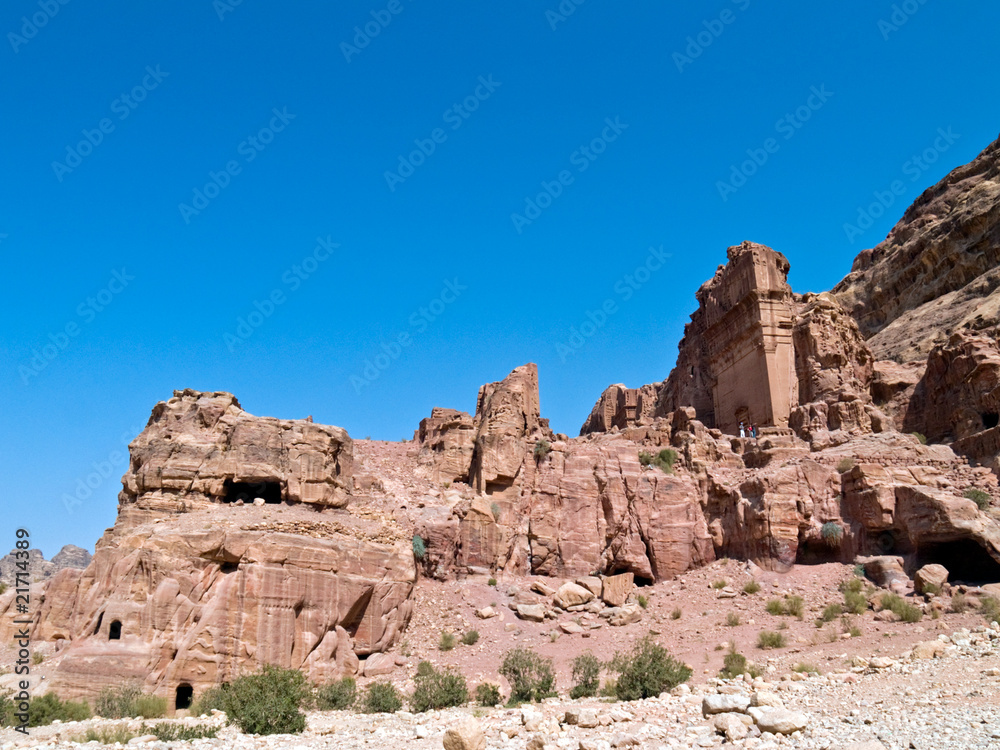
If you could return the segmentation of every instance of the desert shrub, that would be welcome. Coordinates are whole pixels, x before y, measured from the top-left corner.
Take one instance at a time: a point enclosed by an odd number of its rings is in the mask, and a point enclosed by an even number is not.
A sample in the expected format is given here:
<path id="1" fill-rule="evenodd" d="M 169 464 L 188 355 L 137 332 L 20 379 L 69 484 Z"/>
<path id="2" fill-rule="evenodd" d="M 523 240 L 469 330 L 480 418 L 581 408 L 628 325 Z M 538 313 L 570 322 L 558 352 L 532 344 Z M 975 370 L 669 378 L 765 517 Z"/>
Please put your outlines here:
<path id="1" fill-rule="evenodd" d="M 210 715 L 212 710 L 224 711 L 224 699 L 223 692 L 221 687 L 213 687 L 205 691 L 192 705 L 190 711 L 190 715 L 195 716 Z"/>
<path id="2" fill-rule="evenodd" d="M 430 661 L 424 660 L 418 663 L 416 674 L 417 677 L 421 677 L 428 676 L 434 673 L 435 669 L 433 665 Z"/>
<path id="3" fill-rule="evenodd" d="M 448 631 L 442 631 L 439 638 L 438 647 L 440 651 L 450 651 L 455 647 L 457 640 L 454 634 L 453 634 Z"/>
<path id="4" fill-rule="evenodd" d="M 666 448 L 659 451 L 656 456 L 652 459 L 651 463 L 659 468 L 666 473 L 673 473 L 673 467 L 678 457 L 677 452 L 670 448 Z"/>
<path id="5" fill-rule="evenodd" d="M 609 669 L 618 674 L 616 685 L 616 695 L 621 700 L 635 700 L 657 696 L 688 680 L 691 676 L 693 670 L 672 657 L 666 649 L 647 635 L 635 644 L 630 652 L 616 654 L 609 665 Z"/>
<path id="6" fill-rule="evenodd" d="M 894 593 L 885 595 L 882 599 L 881 608 L 891 610 L 900 617 L 902 621 L 909 623 L 919 622 L 922 618 L 923 614 L 919 609 Z"/>
<path id="7" fill-rule="evenodd" d="M 496 502 L 492 502 L 490 506 L 491 512 L 494 518 L 494 520 L 498 522 L 501 518 L 502 512 L 501 506 Z"/>
<path id="8" fill-rule="evenodd" d="M 345 710 L 350 708 L 355 702 L 357 695 L 356 680 L 352 677 L 347 676 L 339 680 L 320 687 L 317 691 L 317 708 L 322 711 L 331 710 Z"/>
<path id="9" fill-rule="evenodd" d="M 572 663 L 572 674 L 574 685 L 569 695 L 573 699 L 596 696 L 599 688 L 601 665 L 600 661 L 589 651 L 577 656 Z"/>
<path id="10" fill-rule="evenodd" d="M 369 685 L 361 701 L 361 708 L 364 713 L 394 713 L 402 708 L 403 704 L 402 696 L 395 686 L 387 682 L 377 682 Z"/>
<path id="11" fill-rule="evenodd" d="M 991 498 L 989 494 L 981 490 L 974 488 L 967 488 L 963 494 L 964 498 L 974 501 L 977 506 L 980 510 L 984 510 L 989 507 Z"/>
<path id="12" fill-rule="evenodd" d="M 982 598 L 980 605 L 980 611 L 988 623 L 995 622 L 1000 622 L 1000 600 L 991 596 Z"/>
<path id="13" fill-rule="evenodd" d="M 792 666 L 792 671 L 800 673 L 810 673 L 821 674 L 820 670 L 816 666 L 809 663 L 799 662 Z"/>
<path id="14" fill-rule="evenodd" d="M 868 601 L 865 595 L 859 591 L 853 591 L 849 589 L 844 591 L 844 609 L 849 613 L 859 615 L 867 611 L 868 607 Z"/>
<path id="15" fill-rule="evenodd" d="M 15 718 L 14 714 L 16 710 L 15 704 L 11 697 L 14 694 L 9 690 L 0 691 L 0 727 L 13 725 L 15 722 Z"/>
<path id="16" fill-rule="evenodd" d="M 839 547 L 842 541 L 844 534 L 844 530 L 842 526 L 836 522 L 831 521 L 823 524 L 821 528 L 821 536 L 824 542 L 830 547 Z"/>
<path id="17" fill-rule="evenodd" d="M 84 720 L 91 717 L 91 711 L 89 705 L 84 702 L 64 701 L 52 693 L 30 699 L 28 711 L 29 715 L 28 726 L 33 727 L 46 726 L 57 720 L 63 722 Z M 13 719 L 13 710 L 10 715 Z"/>
<path id="18" fill-rule="evenodd" d="M 771 599 L 766 603 L 765 608 L 767 612 L 772 615 L 779 616 L 785 614 L 785 610 L 784 603 L 779 599 Z"/>
<path id="19" fill-rule="evenodd" d="M 3 595 L 6 591 L 8 589 L 8 585 L 6 583 L 0 582 L 0 595 Z"/>
<path id="20" fill-rule="evenodd" d="M 412 709 L 418 713 L 433 710 L 462 705 L 468 701 L 468 691 L 465 677 L 458 673 L 446 670 L 440 672 L 432 668 L 430 672 L 419 675 L 415 678 L 415 689 L 410 701 Z"/>
<path id="21" fill-rule="evenodd" d="M 714 581 L 711 585 L 712 588 L 718 590 L 725 588 L 728 584 L 725 579 L 721 579 Z"/>
<path id="22" fill-rule="evenodd" d="M 735 647 L 731 645 L 730 650 L 724 658 L 724 665 L 722 670 L 720 670 L 719 676 L 725 679 L 732 679 L 745 673 L 747 669 L 747 660 L 745 656 L 735 651 Z"/>
<path id="23" fill-rule="evenodd" d="M 638 454 L 639 463 L 643 466 L 649 466 L 653 461 L 654 457 L 651 453 L 644 451 L 640 451 Z"/>
<path id="24" fill-rule="evenodd" d="M 479 638 L 479 634 L 477 630 L 470 630 L 465 633 L 462 637 L 461 642 L 465 645 L 471 646 L 478 642 Z"/>
<path id="25" fill-rule="evenodd" d="M 498 582 L 496 578 L 491 577 L 488 581 L 488 585 L 492 587 L 496 587 Z"/>
<path id="26" fill-rule="evenodd" d="M 850 457 L 843 457 L 838 463 L 836 468 L 839 473 L 844 473 L 852 469 L 855 465 L 855 460 Z"/>
<path id="27" fill-rule="evenodd" d="M 502 698 L 499 686 L 491 683 L 482 683 L 476 687 L 476 701 L 483 707 L 492 707 L 502 703 Z"/>
<path id="28" fill-rule="evenodd" d="M 927 440 L 925 436 L 921 433 L 917 432 L 911 432 L 911 436 L 915 437 L 921 444 L 926 444 Z"/>
<path id="29" fill-rule="evenodd" d="M 301 733 L 306 727 L 305 715 L 299 710 L 308 692 L 303 674 L 299 670 L 281 668 L 273 665 L 265 665 L 260 672 L 240 677 L 230 683 L 224 683 L 221 690 L 222 703 L 230 724 L 238 725 L 245 734 L 267 735 L 272 734 Z"/>
<path id="30" fill-rule="evenodd" d="M 414 556 L 417 560 L 422 560 L 426 554 L 426 543 L 420 535 L 414 535 L 412 541 L 412 548 Z"/>
<path id="31" fill-rule="evenodd" d="M 100 716 L 113 719 L 139 717 L 146 718 L 159 718 L 166 715 L 168 704 L 167 699 L 142 693 L 140 687 L 132 682 L 116 688 L 106 688 L 101 691 L 95 703 L 95 712 Z"/>
<path id="32" fill-rule="evenodd" d="M 780 633 L 772 631 L 761 631 L 758 636 L 757 647 L 761 649 L 770 649 L 781 648 L 786 645 L 786 640 L 784 635 Z"/>
<path id="33" fill-rule="evenodd" d="M 750 595 L 755 594 L 759 592 L 761 588 L 760 584 L 756 580 L 752 580 L 743 586 L 743 592 Z"/>
<path id="34" fill-rule="evenodd" d="M 641 594 L 637 594 L 636 599 L 637 602 L 642 609 L 648 608 L 648 598 Z"/>
<path id="35" fill-rule="evenodd" d="M 786 597 L 784 605 L 786 615 L 787 614 L 801 620 L 804 616 L 804 601 L 802 597 L 795 595 L 789 597 Z"/>
<path id="36" fill-rule="evenodd" d="M 535 443 L 533 454 L 536 459 L 540 460 L 545 458 L 551 450 L 551 446 L 549 442 L 544 440 L 540 440 Z"/>
<path id="37" fill-rule="evenodd" d="M 32 663 L 37 666 L 44 662 L 45 658 L 43 654 L 36 652 L 32 654 Z"/>
<path id="38" fill-rule="evenodd" d="M 739 626 L 742 623 L 738 614 L 734 612 L 728 612 L 725 622 L 726 626 L 733 627 Z"/>
<path id="39" fill-rule="evenodd" d="M 843 614 L 843 606 L 838 603 L 832 603 L 825 607 L 819 619 L 819 623 L 827 623 L 832 621 Z"/>
<path id="40" fill-rule="evenodd" d="M 962 614 L 967 610 L 968 606 L 967 600 L 964 594 L 960 592 L 956 592 L 951 596 L 950 608 L 953 613 Z"/>
<path id="41" fill-rule="evenodd" d="M 199 739 L 215 739 L 219 728 L 203 725 L 187 725 L 162 723 L 152 726 L 143 725 L 139 731 L 139 736 L 151 734 L 156 736 L 160 742 L 181 742 Z"/>
<path id="42" fill-rule="evenodd" d="M 860 637 L 862 634 L 861 628 L 855 625 L 851 625 L 848 631 L 851 636 L 855 638 Z"/>
<path id="43" fill-rule="evenodd" d="M 679 620 L 682 615 L 682 611 L 680 608 L 676 608 L 671 612 L 670 616 L 672 620 Z"/>
<path id="44" fill-rule="evenodd" d="M 518 647 L 507 652 L 504 657 L 499 672 L 511 685 L 510 703 L 535 702 L 554 694 L 555 681 L 552 660 L 541 656 L 528 648 Z"/>
<path id="45" fill-rule="evenodd" d="M 71 741 L 83 744 L 91 742 L 97 742 L 103 745 L 128 745 L 130 740 L 143 735 L 136 731 L 129 730 L 127 726 L 116 726 L 114 727 L 105 727 L 100 729 L 90 728 L 82 735 L 75 737 Z"/>

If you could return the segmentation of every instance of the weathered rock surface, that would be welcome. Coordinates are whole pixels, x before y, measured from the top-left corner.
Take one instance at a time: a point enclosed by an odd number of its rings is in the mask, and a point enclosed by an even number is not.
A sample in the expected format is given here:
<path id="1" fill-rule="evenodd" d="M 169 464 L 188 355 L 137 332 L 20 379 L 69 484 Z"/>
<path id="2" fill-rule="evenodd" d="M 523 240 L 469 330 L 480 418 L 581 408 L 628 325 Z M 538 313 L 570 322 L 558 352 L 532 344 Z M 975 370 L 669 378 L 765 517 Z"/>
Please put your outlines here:
<path id="1" fill-rule="evenodd" d="M 74 545 L 65 545 L 50 561 L 45 560 L 40 550 L 33 548 L 28 551 L 28 557 L 26 561 L 28 565 L 27 576 L 29 582 L 35 582 L 45 580 L 50 578 L 63 569 L 81 569 L 86 568 L 92 557 L 88 551 Z M 22 569 L 15 564 L 23 559 L 15 557 L 16 549 L 0 559 L 0 582 L 11 586 L 15 585 L 17 572 Z"/>
<path id="2" fill-rule="evenodd" d="M 954 331 L 964 328 L 980 329 L 1000 322 L 1000 163 L 1000 141 L 993 142 L 971 163 L 958 167 L 925 192 L 910 206 L 885 240 L 872 249 L 862 251 L 855 259 L 851 272 L 832 290 L 842 306 L 854 317 L 877 358 L 906 362 L 925 359 L 932 346 L 945 343 Z"/>
<path id="3" fill-rule="evenodd" d="M 415 436 L 415 441 L 421 446 L 419 461 L 432 467 L 430 478 L 436 482 L 464 482 L 468 480 L 475 439 L 475 427 L 473 419 L 468 413 L 452 409 L 434 408 L 430 417 L 422 420 Z"/>

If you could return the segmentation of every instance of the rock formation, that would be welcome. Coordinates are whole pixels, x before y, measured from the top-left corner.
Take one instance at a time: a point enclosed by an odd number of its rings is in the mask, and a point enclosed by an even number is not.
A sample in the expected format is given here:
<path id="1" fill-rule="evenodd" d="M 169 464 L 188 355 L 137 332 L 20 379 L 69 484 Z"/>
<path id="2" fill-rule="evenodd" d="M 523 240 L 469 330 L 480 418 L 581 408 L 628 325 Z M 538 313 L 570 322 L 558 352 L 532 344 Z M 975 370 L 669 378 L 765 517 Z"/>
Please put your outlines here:
<path id="1" fill-rule="evenodd" d="M 35 582 L 48 579 L 63 569 L 72 568 L 82 569 L 87 567 L 91 559 L 90 552 L 74 545 L 66 545 L 49 561 L 45 560 L 40 550 L 32 548 L 29 552 L 29 567 L 30 581 Z M 15 584 L 16 560 L 13 552 L 0 559 L 0 582 L 11 586 Z"/>
<path id="2" fill-rule="evenodd" d="M 87 570 L 65 569 L 49 582 L 33 630 L 34 640 L 58 642 L 62 656 L 51 688 L 63 696 L 94 697 L 102 688 L 135 679 L 147 690 L 182 705 L 191 694 L 267 663 L 303 669 L 311 679 L 321 681 L 358 672 L 362 660 L 391 646 L 408 621 L 416 572 L 409 537 L 390 527 L 369 530 L 340 507 L 346 504 L 352 476 L 352 442 L 342 429 L 307 422 L 257 418 L 245 413 L 231 394 L 185 391 L 156 406 L 146 430 L 130 444 L 131 466 L 123 481 L 118 520 L 99 543 Z"/>
<path id="3" fill-rule="evenodd" d="M 963 328 L 979 329 L 996 326 L 1000 320 L 1000 165 L 1000 139 L 991 144 L 972 162 L 957 168 L 917 198 L 882 243 L 857 255 L 850 274 L 833 289 L 834 296 L 855 319 L 877 358 L 905 362 L 925 359 L 933 345 L 946 343 L 953 332 Z"/>

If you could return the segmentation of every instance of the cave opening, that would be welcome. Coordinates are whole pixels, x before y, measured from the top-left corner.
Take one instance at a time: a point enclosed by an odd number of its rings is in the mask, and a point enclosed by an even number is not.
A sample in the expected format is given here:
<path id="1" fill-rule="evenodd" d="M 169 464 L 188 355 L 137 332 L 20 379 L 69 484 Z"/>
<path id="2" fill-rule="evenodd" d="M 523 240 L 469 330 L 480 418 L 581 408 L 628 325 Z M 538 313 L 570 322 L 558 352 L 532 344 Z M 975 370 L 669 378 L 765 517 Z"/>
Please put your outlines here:
<path id="1" fill-rule="evenodd" d="M 193 687 L 189 684 L 183 683 L 177 686 L 175 696 L 175 709 L 179 710 L 188 709 L 192 705 L 193 697 Z"/>
<path id="2" fill-rule="evenodd" d="M 996 412 L 985 412 L 981 414 L 982 421 L 985 429 L 991 429 L 1000 424 L 1000 415 Z"/>
<path id="3" fill-rule="evenodd" d="M 120 620 L 115 620 L 110 624 L 109 629 L 109 633 L 108 640 L 120 640 L 122 631 L 122 624 Z"/>
<path id="4" fill-rule="evenodd" d="M 1000 583 L 1000 562 L 996 561 L 981 545 L 972 540 L 960 540 L 945 543 L 921 545 L 917 553 L 917 567 L 932 563 L 943 565 L 949 572 L 949 583 L 963 582 L 967 584 Z"/>
<path id="5" fill-rule="evenodd" d="M 232 503 L 241 501 L 245 504 L 252 504 L 256 498 L 263 498 L 266 504 L 279 504 L 283 502 L 281 482 L 272 481 L 250 482 L 236 482 L 228 478 L 224 484 L 223 503 Z"/>

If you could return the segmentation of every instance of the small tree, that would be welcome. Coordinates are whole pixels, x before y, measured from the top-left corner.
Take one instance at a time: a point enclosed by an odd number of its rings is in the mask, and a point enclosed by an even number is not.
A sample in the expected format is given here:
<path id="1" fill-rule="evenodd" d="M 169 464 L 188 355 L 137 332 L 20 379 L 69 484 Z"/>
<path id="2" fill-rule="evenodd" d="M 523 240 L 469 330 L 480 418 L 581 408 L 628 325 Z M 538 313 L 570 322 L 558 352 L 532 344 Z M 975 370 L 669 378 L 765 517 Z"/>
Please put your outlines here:
<path id="1" fill-rule="evenodd" d="M 535 459 L 540 461 L 546 457 L 551 450 L 551 446 L 549 442 L 544 440 L 540 440 L 536 442 L 533 452 Z"/>
<path id="2" fill-rule="evenodd" d="M 654 641 L 651 636 L 647 635 L 635 644 L 631 652 L 616 654 L 609 665 L 611 670 L 619 674 L 616 683 L 616 694 L 620 700 L 635 700 L 657 696 L 688 680 L 693 672 L 690 668 L 673 658 L 665 648 Z"/>
<path id="3" fill-rule="evenodd" d="M 572 663 L 572 676 L 575 683 L 570 693 L 571 698 L 591 697 L 597 694 L 599 687 L 599 677 L 601 669 L 601 663 L 589 650 L 575 658 Z"/>
<path id="4" fill-rule="evenodd" d="M 555 677 L 552 660 L 542 657 L 530 649 L 519 647 L 507 652 L 504 657 L 499 672 L 511 685 L 510 704 L 538 701 L 553 694 L 555 685 Z"/>
<path id="5" fill-rule="evenodd" d="M 821 535 L 824 542 L 831 548 L 836 548 L 840 546 L 844 535 L 844 530 L 841 525 L 832 521 L 830 521 L 823 524 L 821 528 Z"/>
<path id="6" fill-rule="evenodd" d="M 320 687 L 317 692 L 317 707 L 321 710 L 345 710 L 350 708 L 355 702 L 357 695 L 356 681 L 353 677 L 345 676 L 340 680 Z"/>
<path id="7" fill-rule="evenodd" d="M 422 560 L 426 554 L 426 546 L 423 538 L 419 535 L 414 535 L 412 541 L 412 546 L 414 557 L 418 560 Z"/>
<path id="8" fill-rule="evenodd" d="M 402 697 L 397 689 L 389 682 L 377 682 L 370 684 L 361 703 L 363 712 L 368 713 L 394 713 L 402 708 L 403 704 Z"/>
<path id="9" fill-rule="evenodd" d="M 468 691 L 465 678 L 460 673 L 449 671 L 439 672 L 432 667 L 429 672 L 419 673 L 415 678 L 415 690 L 411 700 L 411 706 L 415 712 L 422 712 L 466 704 L 468 700 Z"/>
<path id="10" fill-rule="evenodd" d="M 502 697 L 500 691 L 499 686 L 491 683 L 482 683 L 476 687 L 476 699 L 480 706 L 485 707 L 492 707 L 502 703 Z"/>
<path id="11" fill-rule="evenodd" d="M 306 721 L 300 707 L 307 693 L 305 679 L 301 671 L 281 668 L 273 665 L 265 665 L 260 672 L 242 677 L 222 686 L 223 706 L 230 724 L 237 724 L 245 734 L 269 735 L 274 734 L 301 733 L 305 729 Z"/>

